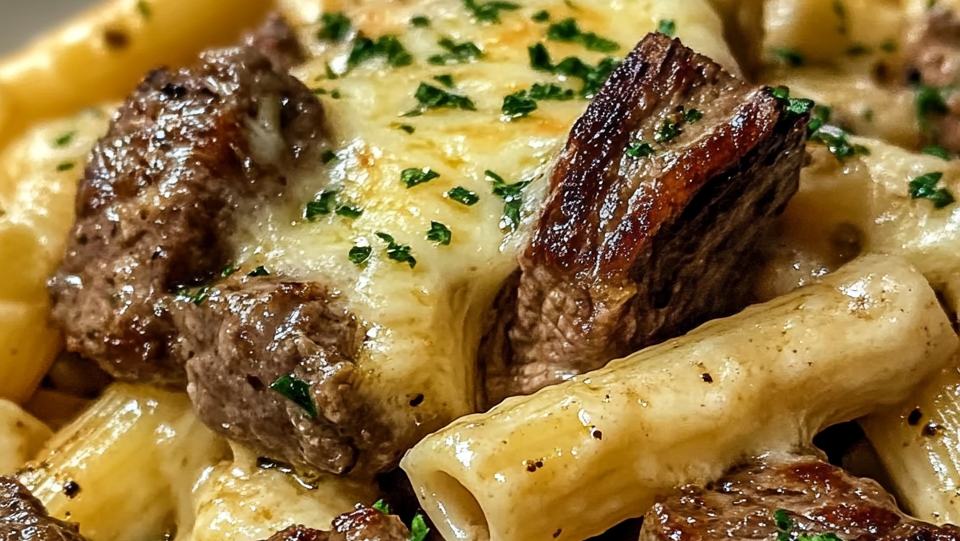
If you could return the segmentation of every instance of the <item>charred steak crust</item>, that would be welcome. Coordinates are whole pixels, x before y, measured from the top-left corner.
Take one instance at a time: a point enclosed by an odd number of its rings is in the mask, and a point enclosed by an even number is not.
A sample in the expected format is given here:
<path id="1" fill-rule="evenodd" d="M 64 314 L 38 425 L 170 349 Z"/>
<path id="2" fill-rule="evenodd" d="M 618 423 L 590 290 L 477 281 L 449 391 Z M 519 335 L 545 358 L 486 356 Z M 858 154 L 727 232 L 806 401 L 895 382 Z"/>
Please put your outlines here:
<path id="1" fill-rule="evenodd" d="M 198 66 L 177 71 L 154 70 L 117 111 L 107 135 L 95 145 L 77 195 L 77 218 L 70 235 L 66 257 L 49 287 L 54 301 L 54 318 L 65 330 L 68 349 L 99 362 L 110 374 L 123 379 L 185 383 L 184 354 L 178 350 L 178 332 L 172 314 L 179 309 L 173 295 L 179 288 L 208 282 L 220 273 L 234 255 L 227 240 L 239 212 L 283 192 L 286 174 L 317 146 L 323 121 L 321 105 L 307 88 L 291 76 L 275 71 L 269 59 L 251 47 L 206 52 Z M 275 154 L 264 147 L 272 143 L 283 150 Z M 281 144 L 257 139 L 278 136 Z"/>
<path id="2" fill-rule="evenodd" d="M 773 514 L 778 510 L 784 510 L 792 523 L 794 532 L 811 534 L 834 533 L 846 541 L 916 540 L 933 541 L 954 541 L 960 538 L 960 528 L 952 525 L 936 526 L 905 516 L 897 507 L 893 498 L 872 480 L 854 477 L 841 469 L 811 457 L 792 457 L 750 465 L 723 478 L 710 489 L 694 486 L 685 486 L 676 494 L 658 502 L 645 516 L 640 541 L 663 541 L 681 539 L 688 541 L 733 540 L 777 540 L 778 528 Z"/>
<path id="3" fill-rule="evenodd" d="M 798 188 L 808 116 L 785 114 L 785 103 L 767 88 L 747 85 L 707 58 L 660 34 L 649 34 L 617 69 L 573 129 L 551 179 L 551 191 L 531 242 L 520 258 L 520 279 L 508 332 L 509 348 L 497 348 L 486 366 L 488 400 L 491 406 L 507 396 L 530 393 L 566 377 L 604 366 L 608 361 L 688 331 L 711 318 L 734 312 L 746 305 L 745 271 L 756 241 Z"/>
<path id="4" fill-rule="evenodd" d="M 16 479 L 9 477 L 0 477 L 0 541 L 86 541 L 80 533 L 78 525 L 62 521 L 49 517 L 41 502 L 37 499 L 21 484 Z"/>
<path id="5" fill-rule="evenodd" d="M 336 517 L 333 522 L 333 530 L 329 532 L 324 532 L 301 526 L 293 526 L 276 534 L 265 541 L 410 541 L 410 532 L 397 516 L 385 514 L 375 509 L 358 506 L 357 510 Z"/>
<path id="6" fill-rule="evenodd" d="M 78 192 L 77 217 L 62 266 L 50 283 L 55 319 L 64 329 L 69 350 L 94 360 L 119 379 L 186 385 L 199 417 L 210 427 L 248 445 L 264 455 L 303 467 L 341 474 L 352 470 L 365 450 L 364 475 L 394 466 L 402 452 L 371 405 L 356 398 L 353 362 L 362 344 L 363 330 L 341 301 L 319 284 L 287 281 L 273 277 L 248 277 L 245 271 L 222 279 L 223 269 L 237 260 L 230 239 L 239 216 L 274 198 L 283 197 L 287 177 L 320 161 L 324 123 L 322 106 L 309 89 L 282 69 L 293 58 L 292 33 L 272 19 L 242 47 L 206 52 L 196 66 L 176 71 L 158 70 L 150 74 L 116 114 L 107 135 L 96 144 Z M 268 387 L 282 376 L 294 376 L 309 385 L 317 416 Z M 183 287 L 194 293 L 203 285 L 203 296 L 177 294 Z"/>

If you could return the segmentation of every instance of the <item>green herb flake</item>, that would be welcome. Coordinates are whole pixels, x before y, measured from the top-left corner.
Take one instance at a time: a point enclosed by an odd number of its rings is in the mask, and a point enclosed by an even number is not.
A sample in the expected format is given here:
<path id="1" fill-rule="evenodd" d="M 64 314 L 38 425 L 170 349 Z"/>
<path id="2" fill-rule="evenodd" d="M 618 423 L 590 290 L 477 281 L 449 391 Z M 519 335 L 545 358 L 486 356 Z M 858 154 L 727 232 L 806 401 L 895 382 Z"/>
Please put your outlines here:
<path id="1" fill-rule="evenodd" d="M 350 249 L 348 256 L 350 261 L 357 265 L 362 265 L 368 260 L 372 252 L 372 247 L 368 246 L 355 246 Z"/>
<path id="2" fill-rule="evenodd" d="M 432 79 L 437 82 L 448 88 L 454 88 L 454 80 L 452 75 L 448 74 L 443 74 L 439 75 L 433 77 Z"/>
<path id="3" fill-rule="evenodd" d="M 921 152 L 924 154 L 934 156 L 940 158 L 944 160 L 950 160 L 952 157 L 950 153 L 946 148 L 937 146 L 924 147 Z"/>
<path id="4" fill-rule="evenodd" d="M 75 162 L 71 162 L 62 162 L 57 165 L 56 170 L 59 172 L 63 172 L 72 170 L 75 166 Z"/>
<path id="5" fill-rule="evenodd" d="M 422 515 L 418 514 L 412 519 L 410 530 L 410 541 L 425 541 L 430 530 L 426 525 L 425 521 Z"/>
<path id="6" fill-rule="evenodd" d="M 838 20 L 838 25 L 837 30 L 842 35 L 847 35 L 848 31 L 848 24 L 846 7 L 841 0 L 834 0 L 832 4 L 832 9 Z"/>
<path id="7" fill-rule="evenodd" d="M 331 150 L 328 150 L 322 153 L 321 158 L 323 164 L 327 164 L 338 159 L 337 153 Z"/>
<path id="8" fill-rule="evenodd" d="M 812 135 L 823 126 L 829 123 L 832 115 L 832 108 L 825 105 L 815 105 L 812 110 L 811 120 L 808 125 L 808 135 Z"/>
<path id="9" fill-rule="evenodd" d="M 909 192 L 911 199 L 927 199 L 931 201 L 937 209 L 943 208 L 955 202 L 955 198 L 949 190 L 945 188 L 935 188 L 943 176 L 943 172 L 935 172 L 925 174 L 910 181 L 909 186 Z"/>
<path id="10" fill-rule="evenodd" d="M 618 50 L 619 46 L 616 42 L 602 37 L 592 32 L 585 32 L 580 29 L 575 19 L 569 18 L 557 23 L 551 24 L 547 31 L 546 35 L 548 40 L 564 42 L 579 43 L 589 50 L 600 52 L 612 52 Z"/>
<path id="11" fill-rule="evenodd" d="M 777 541 L 793 541 L 794 537 L 793 532 L 796 523 L 789 517 L 786 511 L 782 509 L 779 509 L 774 512 L 774 521 L 777 528 Z M 837 534 L 829 532 L 812 535 L 804 532 L 800 532 L 795 537 L 796 541 L 844 541 Z"/>
<path id="12" fill-rule="evenodd" d="M 703 115 L 702 111 L 695 109 L 687 109 L 684 115 L 685 120 L 689 123 L 695 123 L 702 119 Z"/>
<path id="13" fill-rule="evenodd" d="M 150 19 L 152 15 L 152 9 L 148 2 L 144 0 L 137 0 L 136 8 L 141 17 L 146 20 Z"/>
<path id="14" fill-rule="evenodd" d="M 512 2 L 497 0 L 482 2 L 475 0 L 463 0 L 464 6 L 471 12 L 478 22 L 484 22 L 496 24 L 500 24 L 500 12 L 505 11 L 515 11 L 520 9 L 519 5 Z"/>
<path id="15" fill-rule="evenodd" d="M 661 124 L 654 136 L 654 140 L 659 143 L 666 143 L 678 137 L 682 134 L 681 123 L 672 119 L 666 119 Z"/>
<path id="16" fill-rule="evenodd" d="M 397 123 L 396 128 L 401 130 L 407 133 L 408 134 L 413 134 L 416 130 L 417 129 L 413 126 L 408 124 L 403 124 Z"/>
<path id="17" fill-rule="evenodd" d="M 201 286 L 201 287 L 194 289 L 183 287 L 177 290 L 176 297 L 180 300 L 190 302 L 197 306 L 201 306 L 208 297 L 211 290 L 210 286 Z"/>
<path id="18" fill-rule="evenodd" d="M 473 101 L 469 98 L 465 96 L 448 92 L 440 88 L 425 83 L 421 83 L 413 97 L 418 101 L 418 107 L 401 115 L 407 117 L 421 115 L 427 111 L 432 109 L 451 108 L 471 111 L 475 111 L 476 107 Z"/>
<path id="19" fill-rule="evenodd" d="M 542 10 L 531 16 L 532 20 L 536 22 L 546 22 L 550 20 L 550 14 L 546 10 Z"/>
<path id="20" fill-rule="evenodd" d="M 257 267 L 246 276 L 251 277 L 260 277 L 269 276 L 270 274 L 265 267 L 261 265 Z"/>
<path id="21" fill-rule="evenodd" d="M 450 38 L 441 38 L 437 43 L 446 52 L 432 55 L 427 60 L 429 64 L 442 66 L 469 63 L 484 57 L 484 53 L 475 43 L 467 41 L 467 42 L 458 43 Z"/>
<path id="22" fill-rule="evenodd" d="M 280 377 L 270 385 L 270 389 L 280 394 L 300 407 L 310 419 L 315 419 L 318 414 L 317 407 L 311 395 L 311 387 L 309 383 L 301 380 L 293 375 L 285 375 Z"/>
<path id="23" fill-rule="evenodd" d="M 359 207 L 350 205 L 341 205 L 336 208 L 335 213 L 339 216 L 346 217 L 344 218 L 354 219 L 358 218 L 363 214 L 363 210 Z"/>
<path id="24" fill-rule="evenodd" d="M 529 57 L 531 67 L 536 70 L 541 71 L 553 72 L 554 68 L 550 55 L 544 44 L 538 43 L 528 48 Z"/>
<path id="25" fill-rule="evenodd" d="M 409 168 L 402 171 L 401 176 L 401 180 L 408 189 L 440 177 L 440 174 L 427 167 L 422 168 Z"/>
<path id="26" fill-rule="evenodd" d="M 771 55 L 780 63 L 793 67 L 801 67 L 804 63 L 804 58 L 801 53 L 800 53 L 794 49 L 786 47 L 775 47 L 770 50 Z"/>
<path id="27" fill-rule="evenodd" d="M 54 139 L 53 144 L 56 147 L 63 147 L 67 145 L 72 141 L 76 134 L 76 131 L 69 131 L 65 132 Z"/>
<path id="28" fill-rule="evenodd" d="M 897 41 L 891 38 L 883 41 L 880 45 L 880 49 L 885 52 L 889 53 L 893 53 L 897 51 L 899 47 Z"/>
<path id="29" fill-rule="evenodd" d="M 477 194 L 461 186 L 457 186 L 447 191 L 444 195 L 452 200 L 467 206 L 471 206 L 477 203 L 480 199 Z"/>
<path id="30" fill-rule="evenodd" d="M 576 57 L 567 57 L 555 65 L 553 64 L 549 53 L 544 44 L 538 43 L 528 48 L 531 67 L 536 70 L 549 72 L 555 74 L 578 78 L 583 81 L 583 85 L 579 93 L 580 97 L 587 99 L 593 98 L 609 77 L 614 69 L 620 64 L 620 59 L 611 57 L 601 60 L 596 66 L 592 66 Z"/>
<path id="31" fill-rule="evenodd" d="M 336 198 L 338 194 L 337 190 L 322 191 L 313 201 L 306 203 L 304 214 L 304 218 L 309 221 L 314 221 L 322 216 L 332 214 Z"/>
<path id="32" fill-rule="evenodd" d="M 655 152 L 652 146 L 648 143 L 641 141 L 631 141 L 625 151 L 626 155 L 632 158 L 642 158 L 652 156 Z"/>
<path id="33" fill-rule="evenodd" d="M 551 83 L 547 84 L 535 83 L 531 88 L 529 92 L 529 96 L 534 99 L 542 101 L 565 101 L 574 99 L 574 91 L 571 89 L 566 89 L 556 84 Z"/>
<path id="34" fill-rule="evenodd" d="M 333 69 L 329 63 L 325 63 L 325 75 L 327 79 L 331 80 L 335 80 L 339 78 L 339 76 Z"/>
<path id="35" fill-rule="evenodd" d="M 949 113 L 949 108 L 946 102 L 945 94 L 947 89 L 922 85 L 916 88 L 915 107 L 921 129 L 925 131 L 929 129 L 930 125 L 930 118 L 933 116 L 943 116 Z"/>
<path id="36" fill-rule="evenodd" d="M 402 263 L 407 263 L 411 269 L 415 267 L 417 262 L 412 253 L 412 248 L 408 245 L 404 245 L 397 243 L 391 235 L 381 232 L 375 232 L 376 236 L 388 244 L 386 252 L 389 259 Z"/>
<path id="37" fill-rule="evenodd" d="M 227 278 L 235 273 L 241 268 L 237 265 L 233 264 L 229 264 L 221 270 L 221 278 Z"/>
<path id="38" fill-rule="evenodd" d="M 850 56 L 863 56 L 872 53 L 872 49 L 865 45 L 860 43 L 856 43 L 848 47 L 845 53 Z"/>
<path id="39" fill-rule="evenodd" d="M 658 32 L 667 36 L 671 37 L 675 36 L 676 30 L 676 24 L 674 20 L 670 19 L 664 19 L 659 21 L 657 31 Z"/>
<path id="40" fill-rule="evenodd" d="M 389 505 L 382 499 L 373 504 L 372 508 L 386 515 L 390 514 Z"/>
<path id="41" fill-rule="evenodd" d="M 347 60 L 347 66 L 351 69 L 369 60 L 383 57 L 390 66 L 398 68 L 412 64 L 413 58 L 395 35 L 383 35 L 375 41 L 369 38 L 361 36 L 356 39 Z"/>
<path id="42" fill-rule="evenodd" d="M 436 243 L 439 245 L 449 245 L 452 238 L 452 232 L 447 226 L 442 223 L 434 221 L 431 221 L 431 228 L 426 234 L 426 239 Z"/>
<path id="43" fill-rule="evenodd" d="M 327 40 L 335 42 L 342 42 L 349 34 L 352 27 L 351 20 L 342 13 L 324 13 L 321 18 L 321 27 L 317 34 L 318 40 Z"/>
<path id="44" fill-rule="evenodd" d="M 429 18 L 420 14 L 419 16 L 415 16 L 410 19 L 411 26 L 419 28 L 429 27 L 431 23 Z"/>
<path id="45" fill-rule="evenodd" d="M 869 155 L 870 151 L 867 147 L 858 144 L 854 144 L 849 141 L 849 134 L 840 128 L 833 126 L 823 126 L 810 136 L 809 142 L 826 145 L 828 149 L 838 160 L 842 162 L 849 158 L 861 155 Z"/>
<path id="46" fill-rule="evenodd" d="M 538 107 L 537 101 L 529 96 L 528 91 L 519 91 L 505 97 L 501 108 L 504 115 L 511 118 L 519 118 L 524 117 L 536 110 Z"/>
<path id="47" fill-rule="evenodd" d="M 514 230 L 520 222 L 520 212 L 522 208 L 522 190 L 531 183 L 528 181 L 520 181 L 509 185 L 502 177 L 492 171 L 487 170 L 484 175 L 493 182 L 492 194 L 502 199 L 504 202 L 503 214 L 499 225 L 502 231 L 507 231 Z"/>

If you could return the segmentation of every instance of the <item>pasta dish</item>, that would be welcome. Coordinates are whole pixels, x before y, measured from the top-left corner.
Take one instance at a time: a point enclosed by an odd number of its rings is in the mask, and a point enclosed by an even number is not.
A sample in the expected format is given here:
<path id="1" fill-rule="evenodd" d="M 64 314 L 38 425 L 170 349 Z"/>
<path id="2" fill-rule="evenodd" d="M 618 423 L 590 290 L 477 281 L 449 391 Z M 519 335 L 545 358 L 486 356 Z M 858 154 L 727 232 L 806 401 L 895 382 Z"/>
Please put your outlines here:
<path id="1" fill-rule="evenodd" d="M 784 541 L 960 540 L 960 159 L 960 0 L 107 0 L 0 62 L 0 506 L 0 540 L 77 541 L 667 541 L 738 539 Z"/>

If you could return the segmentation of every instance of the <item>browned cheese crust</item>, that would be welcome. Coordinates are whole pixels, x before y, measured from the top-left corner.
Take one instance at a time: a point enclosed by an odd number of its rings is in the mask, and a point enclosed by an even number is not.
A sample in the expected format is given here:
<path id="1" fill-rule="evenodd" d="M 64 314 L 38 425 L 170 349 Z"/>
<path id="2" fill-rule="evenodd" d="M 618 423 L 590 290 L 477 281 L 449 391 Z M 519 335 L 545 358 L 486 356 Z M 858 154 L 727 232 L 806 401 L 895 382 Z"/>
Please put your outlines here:
<path id="1" fill-rule="evenodd" d="M 304 526 L 293 526 L 275 534 L 268 541 L 410 541 L 410 532 L 398 517 L 394 515 L 388 515 L 372 508 L 358 507 L 355 511 L 338 516 L 333 522 L 333 532 L 324 532 L 311 529 Z"/>
<path id="2" fill-rule="evenodd" d="M 682 487 L 678 493 L 655 504 L 645 517 L 640 541 L 697 541 L 776 540 L 779 532 L 774 516 L 775 511 L 782 509 L 792 523 L 789 539 L 796 539 L 800 533 L 814 534 L 833 533 L 846 541 L 955 541 L 960 538 L 960 529 L 953 525 L 935 526 L 906 516 L 897 507 L 893 498 L 872 480 L 854 477 L 841 469 L 811 457 L 803 457 L 761 462 L 739 470 L 717 481 L 711 489 L 694 486 Z"/>
<path id="3" fill-rule="evenodd" d="M 50 284 L 56 321 L 64 328 L 68 349 L 94 360 L 119 379 L 158 382 L 186 386 L 200 418 L 211 427 L 273 459 L 341 474 L 352 470 L 366 450 L 361 474 L 372 474 L 392 466 L 403 452 L 370 406 L 354 397 L 354 360 L 363 342 L 364 330 L 338 299 L 320 284 L 287 281 L 274 276 L 249 276 L 247 267 L 229 277 L 221 276 L 238 255 L 229 240 L 239 219 L 267 201 L 283 197 L 288 177 L 319 162 L 325 126 L 321 105 L 309 89 L 282 68 L 295 60 L 291 31 L 274 18 L 243 47 L 206 52 L 191 69 L 153 71 L 117 111 L 107 135 L 96 144 L 77 196 L 77 218 L 62 267 Z M 317 417 L 268 387 L 282 376 L 293 376 L 310 385 L 310 395 L 318 410 Z"/>
<path id="4" fill-rule="evenodd" d="M 773 96 L 770 89 L 747 85 L 709 59 L 660 34 L 649 34 L 620 65 L 575 126 L 551 179 L 551 192 L 530 244 L 520 257 L 519 286 L 505 289 L 498 304 L 500 319 L 484 346 L 488 406 L 514 394 L 527 394 L 572 375 L 602 367 L 608 361 L 688 331 L 711 318 L 734 312 L 746 306 L 750 257 L 760 237 L 797 189 L 805 142 L 807 115 L 785 115 L 785 102 Z M 652 146 L 652 156 L 630 156 L 627 150 L 641 141 Z M 667 123 L 681 131 L 675 138 L 659 137 Z M 702 113 L 702 119 L 684 117 L 692 108 Z"/>
<path id="5" fill-rule="evenodd" d="M 78 524 L 65 522 L 49 517 L 41 502 L 34 497 L 26 488 L 15 479 L 10 477 L 0 477 L 0 541 L 86 541 L 79 531 Z"/>

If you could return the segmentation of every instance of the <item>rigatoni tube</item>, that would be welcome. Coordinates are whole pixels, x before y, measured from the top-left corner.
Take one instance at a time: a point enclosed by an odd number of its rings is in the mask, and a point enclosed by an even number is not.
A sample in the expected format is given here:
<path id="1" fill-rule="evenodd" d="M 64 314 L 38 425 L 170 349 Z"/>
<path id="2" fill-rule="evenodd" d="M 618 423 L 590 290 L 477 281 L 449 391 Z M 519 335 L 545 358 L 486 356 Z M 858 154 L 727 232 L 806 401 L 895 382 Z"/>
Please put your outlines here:
<path id="1" fill-rule="evenodd" d="M 626 518 L 643 515 L 656 497 L 683 483 L 711 481 L 748 456 L 773 451 L 789 451 L 810 445 L 813 435 L 826 426 L 859 417 L 879 406 L 901 402 L 917 385 L 949 363 L 959 342 L 936 298 L 923 276 L 901 258 L 870 256 L 856 261 L 820 282 L 723 320 L 711 322 L 683 337 L 610 363 L 607 367 L 525 397 L 509 399 L 488 413 L 465 417 L 423 440 L 401 462 L 418 494 L 422 505 L 446 540 L 577 540 L 596 535 Z"/>

